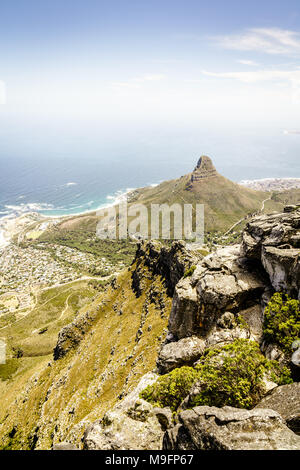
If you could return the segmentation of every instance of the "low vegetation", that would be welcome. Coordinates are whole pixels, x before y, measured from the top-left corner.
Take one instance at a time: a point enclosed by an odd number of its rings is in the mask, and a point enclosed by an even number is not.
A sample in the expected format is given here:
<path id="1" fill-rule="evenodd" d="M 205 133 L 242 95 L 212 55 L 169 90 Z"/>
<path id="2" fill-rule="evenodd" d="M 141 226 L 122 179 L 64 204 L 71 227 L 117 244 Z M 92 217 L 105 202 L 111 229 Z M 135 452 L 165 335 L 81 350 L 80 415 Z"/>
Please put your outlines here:
<path id="1" fill-rule="evenodd" d="M 258 344 L 252 341 L 239 339 L 221 348 L 215 348 L 206 352 L 201 361 L 196 367 L 184 367 L 176 369 L 169 373 L 160 377 L 155 384 L 149 386 L 141 393 L 141 397 L 157 406 L 163 407 L 168 406 L 175 412 L 190 391 L 195 383 L 200 392 L 192 396 L 189 402 L 190 407 L 201 405 L 214 406 L 230 406 L 249 409 L 256 405 L 265 393 L 264 377 L 267 377 L 279 384 L 291 383 L 289 369 L 281 369 L 276 361 L 269 361 L 261 354 Z"/>
<path id="2" fill-rule="evenodd" d="M 282 293 L 275 293 L 268 304 L 265 310 L 264 327 L 264 335 L 267 342 L 272 343 L 276 343 L 286 351 L 290 351 L 292 343 L 300 338 L 300 303 L 297 299 L 292 299 L 288 296 Z"/>
<path id="3" fill-rule="evenodd" d="M 142 295 L 137 298 L 131 288 L 133 266 L 130 270 L 125 270 L 113 282 L 83 281 L 77 295 L 66 291 L 70 286 L 60 287 L 56 292 L 52 289 L 44 292 L 39 309 L 32 312 L 28 317 L 11 327 L 7 335 L 16 338 L 12 346 L 20 348 L 23 352 L 23 357 L 10 359 L 2 371 L 2 380 L 0 380 L 0 449 L 50 449 L 53 443 L 65 440 L 73 442 L 80 446 L 82 435 L 87 425 L 100 417 L 136 385 L 142 376 L 154 368 L 157 351 L 164 339 L 165 331 L 171 306 L 171 298 L 167 296 L 162 280 L 150 276 L 146 268 Z M 84 337 L 78 348 L 70 351 L 61 359 L 53 361 L 53 348 L 57 340 L 57 332 L 72 320 L 76 311 L 78 316 L 87 311 L 95 315 L 92 329 Z M 150 296 L 154 289 L 161 293 L 161 300 L 165 306 L 163 310 L 158 302 Z M 68 307 L 63 316 L 59 319 L 66 306 Z M 32 356 L 38 352 L 43 356 Z M 47 331 L 40 333 L 47 326 Z"/>

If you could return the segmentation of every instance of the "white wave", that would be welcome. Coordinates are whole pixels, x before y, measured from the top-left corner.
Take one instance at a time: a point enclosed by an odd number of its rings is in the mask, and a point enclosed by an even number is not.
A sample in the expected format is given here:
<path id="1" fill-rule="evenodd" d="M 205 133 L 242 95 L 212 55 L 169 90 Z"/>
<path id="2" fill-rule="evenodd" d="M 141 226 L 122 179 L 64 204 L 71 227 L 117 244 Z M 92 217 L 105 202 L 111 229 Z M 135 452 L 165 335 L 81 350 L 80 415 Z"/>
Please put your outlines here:
<path id="1" fill-rule="evenodd" d="M 67 183 L 63 186 L 67 186 L 68 187 L 77 185 L 77 183 L 75 182 L 69 182 Z"/>
<path id="2" fill-rule="evenodd" d="M 24 204 L 26 203 L 22 203 L 19 205 L 5 205 L 5 208 L 12 212 L 16 214 L 23 214 L 27 212 L 49 211 L 54 209 L 54 207 L 52 204 L 42 203 L 30 203 Z"/>

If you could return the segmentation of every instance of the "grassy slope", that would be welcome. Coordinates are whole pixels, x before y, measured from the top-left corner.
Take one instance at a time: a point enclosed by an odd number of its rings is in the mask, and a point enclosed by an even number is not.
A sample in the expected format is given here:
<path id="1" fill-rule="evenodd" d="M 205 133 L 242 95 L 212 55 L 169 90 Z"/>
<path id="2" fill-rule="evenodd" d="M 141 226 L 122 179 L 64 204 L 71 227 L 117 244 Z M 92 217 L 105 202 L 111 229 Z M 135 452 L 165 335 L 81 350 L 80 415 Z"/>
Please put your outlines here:
<path id="1" fill-rule="evenodd" d="M 152 203 L 166 203 L 170 204 L 177 203 L 205 204 L 205 227 L 206 231 L 223 231 L 227 229 L 235 222 L 247 214 L 256 212 L 260 209 L 262 201 L 268 197 L 268 193 L 255 191 L 242 187 L 219 175 L 219 176 L 208 178 L 198 181 L 188 190 L 190 175 L 186 175 L 178 179 L 165 182 L 154 188 L 143 188 L 138 191 L 134 202 L 144 203 L 149 206 Z"/>
<path id="2" fill-rule="evenodd" d="M 49 449 L 52 443 L 67 439 L 79 445 L 82 434 L 88 423 L 98 418 L 116 402 L 121 393 L 128 391 L 136 384 L 141 376 L 155 366 L 157 351 L 167 324 L 171 303 L 159 278 L 152 281 L 145 268 L 145 288 L 141 297 L 137 298 L 131 288 L 131 271 L 125 271 L 118 277 L 116 289 L 111 287 L 105 292 L 101 292 L 83 309 L 97 312 L 97 318 L 92 328 L 78 348 L 59 361 L 48 363 L 52 356 L 33 357 L 27 358 L 29 364 L 20 366 L 17 372 L 8 380 L 0 382 L 1 403 L 0 408 L 0 448 L 27 449 L 35 447 Z M 150 288 L 156 288 L 165 303 L 164 310 L 147 300 Z M 36 325 L 34 319 L 28 317 L 25 328 L 29 330 Z M 136 336 L 141 325 L 143 333 L 137 342 Z M 25 358 L 17 359 L 22 364 Z M 44 351 L 48 353 L 48 345 Z M 45 318 L 46 324 L 49 319 Z"/>
<path id="3" fill-rule="evenodd" d="M 263 212 L 281 211 L 284 205 L 299 203 L 300 199 L 300 189 L 289 190 L 281 193 L 276 192 L 272 193 L 268 192 L 254 191 L 234 183 L 220 175 L 198 181 L 189 190 L 190 175 L 185 175 L 178 179 L 166 181 L 155 187 L 147 187 L 136 190 L 131 198 L 129 203 L 143 203 L 150 209 L 152 203 L 161 204 L 187 203 L 192 204 L 201 203 L 205 205 L 205 231 L 222 233 L 229 229 L 233 224 L 248 215 L 260 212 L 263 201 L 271 197 L 271 201 L 266 201 Z M 60 244 L 99 256 L 104 257 L 111 263 L 123 262 L 125 265 L 129 265 L 135 253 L 136 244 L 127 240 L 99 240 L 96 236 L 96 227 L 99 220 L 95 212 L 78 216 L 70 217 L 55 227 L 45 231 L 39 238 L 31 243 L 49 242 Z"/>

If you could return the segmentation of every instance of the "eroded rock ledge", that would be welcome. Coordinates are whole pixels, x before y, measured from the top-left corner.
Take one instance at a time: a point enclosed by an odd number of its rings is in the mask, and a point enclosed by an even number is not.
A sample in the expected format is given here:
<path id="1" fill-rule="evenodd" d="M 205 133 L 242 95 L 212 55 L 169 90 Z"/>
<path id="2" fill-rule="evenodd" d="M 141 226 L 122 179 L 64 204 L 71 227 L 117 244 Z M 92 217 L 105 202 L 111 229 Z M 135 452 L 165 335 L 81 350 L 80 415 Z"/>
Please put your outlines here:
<path id="1" fill-rule="evenodd" d="M 251 411 L 234 408 L 228 406 L 221 408 L 203 406 L 187 410 L 179 414 L 178 419 L 178 424 L 166 433 L 164 437 L 163 448 L 167 450 L 284 450 L 300 450 L 300 437 L 288 429 L 283 420 L 277 412 L 269 409 L 256 409 Z"/>

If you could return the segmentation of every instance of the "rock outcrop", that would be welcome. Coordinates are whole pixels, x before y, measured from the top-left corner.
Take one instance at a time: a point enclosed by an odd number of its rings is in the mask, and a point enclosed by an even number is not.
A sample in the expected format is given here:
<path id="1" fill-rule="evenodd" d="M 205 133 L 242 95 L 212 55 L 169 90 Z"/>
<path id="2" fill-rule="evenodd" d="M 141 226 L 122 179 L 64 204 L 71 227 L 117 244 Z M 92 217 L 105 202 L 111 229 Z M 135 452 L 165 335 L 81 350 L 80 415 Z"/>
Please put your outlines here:
<path id="1" fill-rule="evenodd" d="M 286 423 L 289 428 L 295 433 L 300 435 L 300 382 L 296 383 L 280 386 L 273 390 L 270 394 L 263 398 L 261 402 L 257 405 L 255 409 L 264 408 L 271 409 L 279 413 Z"/>
<path id="2" fill-rule="evenodd" d="M 269 281 L 262 271 L 250 262 L 239 256 L 240 245 L 236 245 L 220 249 L 203 259 L 202 263 L 198 265 L 191 278 L 182 280 L 176 285 L 169 322 L 169 330 L 173 337 L 179 339 L 187 336 L 196 335 L 207 336 L 217 323 L 218 319 L 227 311 L 237 314 L 241 314 L 249 308 L 260 303 L 260 299 Z"/>
<path id="3" fill-rule="evenodd" d="M 184 338 L 178 341 L 167 344 L 162 348 L 158 356 L 157 365 L 160 374 L 164 374 L 169 372 L 175 368 L 180 367 L 184 365 L 192 365 L 203 353 L 205 349 L 205 342 L 197 337 L 187 337 L 189 338 Z"/>
<path id="4" fill-rule="evenodd" d="M 218 174 L 216 170 L 210 157 L 206 156 L 201 156 L 199 159 L 197 164 L 191 176 L 191 182 L 198 181 L 204 178 L 207 178 L 217 176 Z"/>
<path id="5" fill-rule="evenodd" d="M 299 265 L 300 261 L 299 254 L 299 249 L 270 247 L 265 245 L 262 249 L 261 261 L 266 271 L 269 275 L 272 286 L 277 291 L 284 291 L 291 295 L 295 295 L 295 293 L 299 293 L 300 284 L 299 271 Z"/>
<path id="6" fill-rule="evenodd" d="M 230 407 L 221 408 L 202 406 L 181 412 L 178 417 L 178 424 L 165 433 L 163 444 L 163 448 L 167 450 L 283 450 L 300 450 L 300 438 L 287 427 L 279 414 L 273 410 L 267 409 L 257 409 L 249 411 Z"/>
<path id="7" fill-rule="evenodd" d="M 162 448 L 162 441 L 165 430 L 172 425 L 172 414 L 170 409 L 155 408 L 147 402 L 139 398 L 139 394 L 144 388 L 153 383 L 157 378 L 156 374 L 148 373 L 141 380 L 136 388 L 125 398 L 111 410 L 105 414 L 101 420 L 95 422 L 87 428 L 83 439 L 84 449 L 89 450 L 158 450 Z"/>
<path id="8" fill-rule="evenodd" d="M 299 256 L 300 240 L 300 208 L 294 210 L 278 214 L 268 215 L 263 215 L 255 218 L 247 224 L 246 228 L 243 233 L 243 240 L 241 249 L 241 253 L 249 259 L 260 261 L 268 274 L 272 285 L 276 291 L 283 290 L 289 294 L 295 296 L 299 296 L 300 282 L 300 260 Z"/>
<path id="9" fill-rule="evenodd" d="M 215 253 L 205 257 L 197 266 L 196 270 L 190 278 L 181 279 L 175 287 L 172 309 L 169 321 L 169 340 L 176 340 L 195 335 L 207 338 L 209 334 L 219 333 L 217 326 L 218 320 L 226 311 L 244 317 L 250 328 L 250 334 L 255 340 L 261 341 L 262 329 L 263 309 L 270 297 L 274 291 L 283 291 L 295 297 L 299 296 L 300 276 L 299 246 L 300 234 L 300 209 L 291 212 L 266 216 L 258 216 L 249 223 L 244 231 L 242 244 L 218 249 Z M 209 343 L 223 342 L 221 338 Z M 223 331 L 220 336 L 225 336 Z"/>
<path id="10" fill-rule="evenodd" d="M 90 329 L 97 316 L 98 315 L 94 313 L 87 312 L 81 315 L 68 325 L 67 325 L 59 332 L 58 336 L 58 340 L 56 345 L 54 349 L 54 355 L 53 353 L 54 360 L 60 359 L 66 355 L 70 350 L 76 348 L 80 343 L 86 334 Z"/>
<path id="11" fill-rule="evenodd" d="M 73 444 L 66 442 L 61 442 L 61 443 L 53 445 L 52 450 L 57 451 L 72 451 L 81 450 Z"/>
<path id="12" fill-rule="evenodd" d="M 143 286 L 140 284 L 143 277 L 143 268 L 144 264 L 149 269 L 152 274 L 162 276 L 165 282 L 169 295 L 173 295 L 175 286 L 183 276 L 186 270 L 200 261 L 204 257 L 198 252 L 194 252 L 191 250 L 187 250 L 185 242 L 181 241 L 174 241 L 170 248 L 162 245 L 159 241 L 151 241 L 149 242 L 140 242 L 138 245 L 136 255 L 135 257 L 136 267 L 132 275 L 132 286 L 134 291 L 139 295 L 141 294 Z"/>

